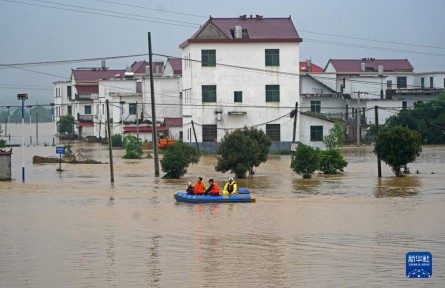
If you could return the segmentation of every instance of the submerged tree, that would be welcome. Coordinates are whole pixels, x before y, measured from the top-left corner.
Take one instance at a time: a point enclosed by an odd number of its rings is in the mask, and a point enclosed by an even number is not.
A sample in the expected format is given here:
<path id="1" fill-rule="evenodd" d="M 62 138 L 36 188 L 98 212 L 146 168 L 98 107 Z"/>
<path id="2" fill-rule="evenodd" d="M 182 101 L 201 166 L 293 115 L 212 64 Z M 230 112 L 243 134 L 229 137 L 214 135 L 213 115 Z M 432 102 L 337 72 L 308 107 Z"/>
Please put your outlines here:
<path id="1" fill-rule="evenodd" d="M 192 163 L 198 163 L 200 158 L 199 151 L 193 146 L 188 144 L 181 141 L 176 141 L 175 143 L 168 146 L 163 158 L 160 162 L 162 167 L 162 171 L 167 173 L 163 178 L 181 178 L 187 171 L 187 167 Z"/>
<path id="2" fill-rule="evenodd" d="M 303 178 L 311 178 L 313 173 L 319 168 L 319 150 L 307 145 L 303 144 L 299 144 L 292 156 L 291 166 L 292 170 L 298 174 L 303 176 Z"/>
<path id="3" fill-rule="evenodd" d="M 217 150 L 217 163 L 215 170 L 223 173 L 230 171 L 235 174 L 237 178 L 245 178 L 248 171 L 251 176 L 254 173 L 253 168 L 258 166 L 262 163 L 267 161 L 267 157 L 271 143 L 270 137 L 264 133 L 264 131 L 254 128 L 249 128 L 245 127 L 242 129 L 238 129 L 230 133 L 226 133 L 222 140 L 220 145 Z"/>
<path id="4" fill-rule="evenodd" d="M 336 149 L 329 149 L 327 150 L 323 150 L 319 152 L 319 170 L 325 174 L 337 174 L 343 172 L 348 163 L 344 158 L 340 151 Z"/>
<path id="5" fill-rule="evenodd" d="M 130 159 L 139 159 L 142 157 L 143 153 L 142 148 L 142 144 L 141 139 L 136 137 L 132 135 L 128 135 L 124 137 L 124 145 L 126 152 L 123 158 Z"/>
<path id="6" fill-rule="evenodd" d="M 405 171 L 408 171 L 407 164 L 415 161 L 416 157 L 420 155 L 421 151 L 421 138 L 419 133 L 404 127 L 398 126 L 386 128 L 379 131 L 374 149 L 374 153 L 380 156 L 380 159 L 390 166 L 397 177 L 403 176 L 404 172 L 401 168 L 405 168 Z"/>
<path id="7" fill-rule="evenodd" d="M 59 134 L 61 134 L 65 133 L 70 135 L 74 134 L 74 125 L 75 121 L 74 117 L 70 114 L 66 114 L 68 115 L 61 116 L 57 122 L 57 130 Z"/>

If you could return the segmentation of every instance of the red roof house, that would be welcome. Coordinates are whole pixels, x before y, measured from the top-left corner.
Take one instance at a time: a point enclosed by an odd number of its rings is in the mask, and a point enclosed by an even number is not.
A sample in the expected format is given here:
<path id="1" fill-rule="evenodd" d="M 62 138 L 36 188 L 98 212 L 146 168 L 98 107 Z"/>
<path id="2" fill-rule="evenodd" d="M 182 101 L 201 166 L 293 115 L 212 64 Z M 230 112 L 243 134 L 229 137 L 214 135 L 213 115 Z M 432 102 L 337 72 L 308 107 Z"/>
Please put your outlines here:
<path id="1" fill-rule="evenodd" d="M 326 73 L 328 69 L 332 69 L 335 71 L 330 71 L 328 72 L 345 73 L 378 72 L 378 68 L 381 64 L 384 70 L 383 72 L 413 72 L 414 68 L 410 63 L 408 59 L 383 59 L 365 58 L 360 59 L 330 59 L 327 64 L 325 68 Z"/>

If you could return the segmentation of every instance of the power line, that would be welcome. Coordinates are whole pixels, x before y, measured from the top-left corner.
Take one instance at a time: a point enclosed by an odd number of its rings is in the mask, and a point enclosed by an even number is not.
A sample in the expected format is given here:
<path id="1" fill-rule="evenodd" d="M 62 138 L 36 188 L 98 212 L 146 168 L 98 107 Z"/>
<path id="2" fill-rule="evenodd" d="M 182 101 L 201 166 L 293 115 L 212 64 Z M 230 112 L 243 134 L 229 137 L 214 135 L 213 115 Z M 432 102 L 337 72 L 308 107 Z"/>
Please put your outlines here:
<path id="1" fill-rule="evenodd" d="M 185 27 L 196 28 L 196 25 L 180 24 L 170 22 L 166 22 L 153 20 L 142 19 L 138 18 L 122 16 L 117 15 L 107 14 L 95 12 L 73 9 L 58 7 L 51 6 L 38 4 L 29 3 L 25 2 L 10 0 L 0 0 L 6 2 L 7 2 L 27 5 L 40 7 L 53 9 L 66 11 L 75 12 L 86 14 L 96 15 L 116 18 L 146 22 L 162 24 Z M 59 4 L 57 5 L 61 5 L 63 4 Z"/>
<path id="2" fill-rule="evenodd" d="M 118 5 L 126 7 L 132 7 L 137 8 L 154 11 L 164 13 L 169 13 L 179 15 L 194 17 L 199 18 L 207 18 L 209 17 L 194 14 L 190 14 L 181 12 L 177 12 L 169 10 L 161 9 L 150 8 L 145 6 L 134 5 L 126 3 L 125 4 L 111 1 L 100 0 L 96 0 L 94 1 Z"/>

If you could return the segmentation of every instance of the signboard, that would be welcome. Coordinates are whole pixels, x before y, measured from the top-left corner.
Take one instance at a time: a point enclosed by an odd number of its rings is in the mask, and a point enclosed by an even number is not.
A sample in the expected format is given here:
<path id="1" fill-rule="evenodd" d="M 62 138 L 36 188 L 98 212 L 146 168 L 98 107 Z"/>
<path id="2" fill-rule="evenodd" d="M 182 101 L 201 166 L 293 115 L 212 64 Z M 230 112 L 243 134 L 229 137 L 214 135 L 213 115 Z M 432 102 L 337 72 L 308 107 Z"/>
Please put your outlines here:
<path id="1" fill-rule="evenodd" d="M 56 149 L 56 153 L 59 154 L 65 154 L 65 147 L 63 146 L 57 146 Z"/>

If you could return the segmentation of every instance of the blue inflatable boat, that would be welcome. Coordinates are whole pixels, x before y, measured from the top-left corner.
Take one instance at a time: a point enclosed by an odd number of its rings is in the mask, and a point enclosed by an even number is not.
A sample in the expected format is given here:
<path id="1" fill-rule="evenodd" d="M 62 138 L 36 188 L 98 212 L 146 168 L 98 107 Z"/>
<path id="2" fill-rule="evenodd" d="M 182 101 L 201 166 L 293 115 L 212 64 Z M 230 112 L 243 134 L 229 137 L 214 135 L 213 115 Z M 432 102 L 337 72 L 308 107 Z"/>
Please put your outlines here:
<path id="1" fill-rule="evenodd" d="M 184 192 L 178 192 L 174 194 L 174 198 L 179 202 L 194 203 L 224 203 L 251 202 L 255 202 L 255 196 L 248 193 L 240 193 L 235 195 L 227 196 L 226 195 L 222 196 L 195 195 L 191 195 Z"/>

